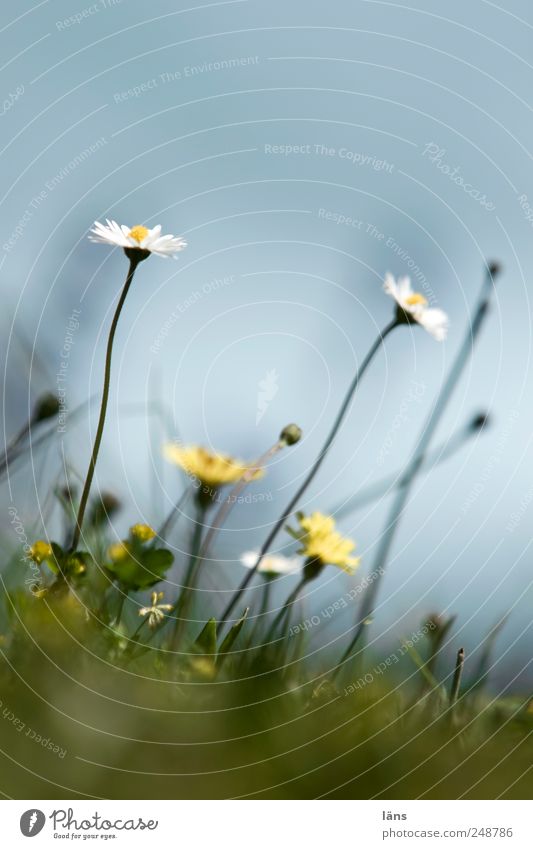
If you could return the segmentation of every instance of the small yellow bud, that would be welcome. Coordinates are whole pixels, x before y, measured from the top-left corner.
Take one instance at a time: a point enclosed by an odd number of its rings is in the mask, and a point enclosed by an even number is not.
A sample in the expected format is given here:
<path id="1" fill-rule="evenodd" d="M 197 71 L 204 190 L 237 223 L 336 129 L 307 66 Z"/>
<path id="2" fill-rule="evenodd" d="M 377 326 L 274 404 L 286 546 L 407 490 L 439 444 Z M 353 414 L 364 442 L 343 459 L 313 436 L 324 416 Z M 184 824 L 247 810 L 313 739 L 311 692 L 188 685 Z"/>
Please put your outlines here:
<path id="1" fill-rule="evenodd" d="M 125 559 L 129 555 L 129 551 L 127 543 L 128 542 L 122 541 L 113 544 L 109 547 L 108 552 L 110 559 L 114 562 L 119 562 Z"/>
<path id="2" fill-rule="evenodd" d="M 138 523 L 130 528 L 130 532 L 133 537 L 138 540 L 142 542 L 148 542 L 156 536 L 156 532 L 147 524 Z"/>
<path id="3" fill-rule="evenodd" d="M 40 540 L 34 543 L 30 550 L 30 557 L 35 563 L 40 564 L 45 560 L 53 557 L 53 551 L 52 546 L 44 541 Z"/>

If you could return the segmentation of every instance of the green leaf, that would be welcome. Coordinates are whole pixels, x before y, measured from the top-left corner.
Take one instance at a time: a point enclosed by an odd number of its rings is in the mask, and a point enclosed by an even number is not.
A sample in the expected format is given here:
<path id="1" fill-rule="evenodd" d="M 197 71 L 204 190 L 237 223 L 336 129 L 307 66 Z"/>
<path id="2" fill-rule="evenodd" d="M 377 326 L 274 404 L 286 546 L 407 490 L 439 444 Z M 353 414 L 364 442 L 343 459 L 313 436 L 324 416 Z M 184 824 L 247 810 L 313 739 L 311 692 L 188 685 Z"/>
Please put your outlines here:
<path id="1" fill-rule="evenodd" d="M 151 548 L 144 551 L 136 552 L 108 565 L 108 569 L 127 589 L 139 590 L 152 586 L 162 579 L 174 560 L 172 553 L 165 549 L 155 549 Z"/>
<path id="2" fill-rule="evenodd" d="M 217 649 L 217 624 L 216 620 L 213 616 L 206 624 L 195 641 L 194 647 L 203 653 L 212 655 L 216 655 Z"/>
<path id="3" fill-rule="evenodd" d="M 163 578 L 165 572 L 170 568 L 174 560 L 173 554 L 168 549 L 148 549 L 143 555 L 142 561 L 146 569 L 153 572 Z"/>
<path id="4" fill-rule="evenodd" d="M 224 655 L 230 651 L 235 641 L 239 635 L 245 622 L 250 608 L 246 608 L 241 618 L 235 623 L 232 626 L 228 632 L 221 645 L 219 651 L 219 660 L 221 661 Z"/>

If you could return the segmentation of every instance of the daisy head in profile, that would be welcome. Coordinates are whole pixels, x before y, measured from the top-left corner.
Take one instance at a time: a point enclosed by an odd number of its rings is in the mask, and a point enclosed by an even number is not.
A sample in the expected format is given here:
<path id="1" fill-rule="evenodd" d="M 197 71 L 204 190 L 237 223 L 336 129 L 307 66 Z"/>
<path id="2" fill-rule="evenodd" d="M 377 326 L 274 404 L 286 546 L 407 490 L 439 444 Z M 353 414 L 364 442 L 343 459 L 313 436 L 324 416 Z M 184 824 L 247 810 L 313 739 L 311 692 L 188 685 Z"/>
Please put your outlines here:
<path id="1" fill-rule="evenodd" d="M 420 293 L 413 291 L 409 277 L 400 277 L 397 282 L 391 273 L 386 273 L 383 290 L 397 303 L 397 322 L 402 323 L 418 323 L 438 341 L 442 341 L 447 337 L 448 323 L 448 316 L 444 311 L 438 308 L 429 307 L 426 297 Z"/>
<path id="2" fill-rule="evenodd" d="M 240 480 L 247 471 L 253 472 L 253 477 L 257 479 L 263 475 L 263 471 L 249 464 L 225 454 L 211 452 L 203 447 L 194 445 L 184 446 L 169 442 L 163 446 L 163 455 L 170 462 L 182 468 L 190 477 L 198 479 L 202 484 L 212 487 L 218 487 L 228 484 L 233 484 Z"/>
<path id="3" fill-rule="evenodd" d="M 257 571 L 263 574 L 267 578 L 276 578 L 285 575 L 293 574 L 301 569 L 301 563 L 299 558 L 295 557 L 286 557 L 282 555 L 272 555 L 266 554 L 261 560 Z M 243 553 L 240 559 L 241 563 L 248 569 L 254 569 L 257 565 L 260 555 L 259 551 L 250 551 Z"/>
<path id="4" fill-rule="evenodd" d="M 187 244 L 181 237 L 169 234 L 161 236 L 161 226 L 158 225 L 151 229 L 143 225 L 136 225 L 131 228 L 125 225 L 120 225 L 113 220 L 106 219 L 106 225 L 96 221 L 90 232 L 89 239 L 96 243 L 102 243 L 123 248 L 129 259 L 145 259 L 152 253 L 165 257 L 174 256 L 185 248 Z"/>
<path id="5" fill-rule="evenodd" d="M 174 443 L 166 443 L 163 447 L 163 455 L 167 461 L 181 468 L 189 477 L 197 489 L 196 498 L 207 507 L 216 499 L 218 491 L 222 486 L 235 484 L 246 476 L 251 480 L 257 480 L 263 476 L 264 470 L 251 463 L 245 463 L 226 454 L 212 452 L 201 446 L 194 445 L 184 446 Z"/>

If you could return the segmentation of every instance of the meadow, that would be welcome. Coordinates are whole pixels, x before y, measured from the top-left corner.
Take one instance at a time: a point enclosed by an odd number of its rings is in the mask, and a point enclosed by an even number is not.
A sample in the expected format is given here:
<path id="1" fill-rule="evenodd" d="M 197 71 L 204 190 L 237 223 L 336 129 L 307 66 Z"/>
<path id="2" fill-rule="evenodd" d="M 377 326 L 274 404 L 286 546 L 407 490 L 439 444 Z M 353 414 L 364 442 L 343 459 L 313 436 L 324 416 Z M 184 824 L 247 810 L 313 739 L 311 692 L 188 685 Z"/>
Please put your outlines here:
<path id="1" fill-rule="evenodd" d="M 234 583 L 206 593 L 201 580 L 206 571 L 217 574 L 217 533 L 268 473 L 269 463 L 282 452 L 297 451 L 302 434 L 298 422 L 281 422 L 271 446 L 258 446 L 256 457 L 247 460 L 176 439 L 160 446 L 164 457 L 181 475 L 182 487 L 172 510 L 158 527 L 132 515 L 127 536 L 118 540 L 114 527 L 121 494 L 100 491 L 94 483 L 112 386 L 115 334 L 131 287 L 158 257 L 174 258 L 187 247 L 184 239 L 141 224 L 131 227 L 108 221 L 91 229 L 91 240 L 125 252 L 125 278 L 108 331 L 98 426 L 81 485 L 68 478 L 52 494 L 63 515 L 63 537 L 53 537 L 44 524 L 35 539 L 14 507 L 9 518 L 18 543 L 5 543 L 0 641 L 0 751 L 12 798 L 527 798 L 530 793 L 532 711 L 529 694 L 510 687 L 496 696 L 490 688 L 494 644 L 506 620 L 498 621 L 473 650 L 457 642 L 455 617 L 429 609 L 411 635 L 398 634 L 386 656 L 369 645 L 374 611 L 386 583 L 390 554 L 416 479 L 435 462 L 434 436 L 474 351 L 502 268 L 488 261 L 470 321 L 405 467 L 376 487 L 333 510 L 319 504 L 307 513 L 300 509 L 316 476 L 328 475 L 329 452 L 341 428 L 348 428 L 361 380 L 372 380 L 372 366 L 391 334 L 428 332 L 438 345 L 447 338 L 448 316 L 405 278 L 384 277 L 382 297 L 390 299 L 390 319 L 361 359 L 321 450 L 279 516 L 235 566 Z M 36 402 L 31 416 L 7 445 L 0 461 L 1 482 L 7 485 L 11 465 L 29 463 L 29 449 L 56 438 L 62 399 L 47 393 Z M 371 563 L 362 563 L 355 539 L 342 535 L 342 517 L 367 498 L 377 500 L 394 493 Z M 350 590 L 326 608 L 303 606 L 307 591 L 325 570 L 339 569 L 350 577 Z M 316 649 L 327 620 L 341 614 L 350 620 L 342 638 Z M 449 454 L 488 425 L 482 411 L 446 447 Z M 192 518 L 183 522 L 183 505 L 190 506 Z M 278 582 L 282 580 L 285 596 L 279 602 Z"/>

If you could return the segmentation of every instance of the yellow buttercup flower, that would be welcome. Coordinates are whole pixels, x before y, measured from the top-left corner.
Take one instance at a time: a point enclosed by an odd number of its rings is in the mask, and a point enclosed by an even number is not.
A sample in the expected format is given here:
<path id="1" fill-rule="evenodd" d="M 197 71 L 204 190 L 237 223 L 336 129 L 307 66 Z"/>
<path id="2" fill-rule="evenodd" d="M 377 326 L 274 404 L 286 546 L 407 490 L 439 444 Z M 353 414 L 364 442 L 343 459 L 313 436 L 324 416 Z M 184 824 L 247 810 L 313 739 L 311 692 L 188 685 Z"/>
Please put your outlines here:
<path id="1" fill-rule="evenodd" d="M 149 525 L 141 523 L 137 523 L 130 528 L 130 532 L 133 537 L 141 542 L 147 542 L 151 540 L 156 536 L 156 532 Z"/>
<path id="2" fill-rule="evenodd" d="M 200 446 L 180 446 L 174 443 L 167 443 L 163 448 L 163 453 L 166 459 L 182 468 L 191 477 L 197 479 L 207 487 L 217 488 L 223 485 L 235 483 L 241 479 L 246 472 L 253 471 L 252 479 L 257 479 L 263 475 L 263 470 L 254 468 L 254 464 L 248 464 L 224 454 L 213 453 Z"/>
<path id="3" fill-rule="evenodd" d="M 351 555 L 355 547 L 355 543 L 351 539 L 343 537 L 335 528 L 335 520 L 317 511 L 308 516 L 298 514 L 298 520 L 300 527 L 298 531 L 290 531 L 302 542 L 302 547 L 299 553 L 312 560 L 317 560 L 324 565 L 334 565 L 351 574 L 360 563 L 360 558 Z"/>
<path id="4" fill-rule="evenodd" d="M 40 564 L 45 560 L 53 558 L 53 550 L 51 545 L 42 540 L 38 540 L 31 546 L 30 553 L 30 557 L 35 563 Z"/>

